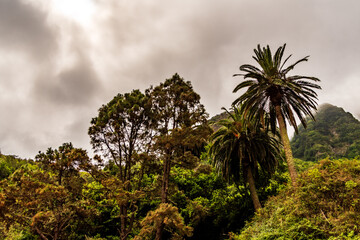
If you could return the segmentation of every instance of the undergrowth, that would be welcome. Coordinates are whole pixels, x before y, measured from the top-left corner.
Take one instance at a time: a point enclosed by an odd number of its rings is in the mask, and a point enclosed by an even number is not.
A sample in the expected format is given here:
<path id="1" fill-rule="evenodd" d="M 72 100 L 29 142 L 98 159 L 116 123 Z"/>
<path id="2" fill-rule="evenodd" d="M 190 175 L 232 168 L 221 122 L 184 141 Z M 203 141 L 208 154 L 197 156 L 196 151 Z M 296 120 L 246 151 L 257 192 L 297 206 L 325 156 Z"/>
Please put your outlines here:
<path id="1" fill-rule="evenodd" d="M 284 190 L 278 195 L 268 200 L 264 208 L 259 211 L 254 217 L 252 221 L 247 223 L 240 235 L 230 234 L 230 239 L 238 240 L 253 239 L 259 240 L 284 239 L 329 239 L 333 240 L 338 239 L 360 239 L 360 160 L 356 159 L 350 160 L 346 159 L 334 160 L 325 159 L 298 176 L 298 188 Z"/>

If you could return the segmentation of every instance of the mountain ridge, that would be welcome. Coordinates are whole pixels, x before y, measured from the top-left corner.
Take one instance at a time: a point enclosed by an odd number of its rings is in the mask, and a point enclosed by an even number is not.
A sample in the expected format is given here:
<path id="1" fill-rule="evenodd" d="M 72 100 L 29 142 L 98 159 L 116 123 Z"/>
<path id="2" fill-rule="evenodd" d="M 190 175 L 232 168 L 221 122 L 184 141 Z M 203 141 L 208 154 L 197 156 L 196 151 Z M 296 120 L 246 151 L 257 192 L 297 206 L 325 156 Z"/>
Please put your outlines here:
<path id="1" fill-rule="evenodd" d="M 342 108 L 327 103 L 320 106 L 315 116 L 316 122 L 309 118 L 307 120 L 307 126 L 306 130 L 303 126 L 299 126 L 299 134 L 295 134 L 291 141 L 294 157 L 309 161 L 315 161 L 326 157 L 335 158 L 342 158 L 340 157 L 352 158 L 360 155 L 360 121 L 355 118 L 351 113 L 347 112 Z"/>

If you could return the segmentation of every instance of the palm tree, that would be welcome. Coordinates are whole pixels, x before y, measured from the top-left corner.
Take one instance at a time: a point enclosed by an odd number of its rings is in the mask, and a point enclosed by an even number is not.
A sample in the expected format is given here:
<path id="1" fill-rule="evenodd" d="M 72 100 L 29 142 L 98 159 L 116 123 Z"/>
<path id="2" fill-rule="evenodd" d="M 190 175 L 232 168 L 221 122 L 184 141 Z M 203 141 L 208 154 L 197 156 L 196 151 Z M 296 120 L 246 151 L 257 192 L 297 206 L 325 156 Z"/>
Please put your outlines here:
<path id="1" fill-rule="evenodd" d="M 229 114 L 229 119 L 220 120 L 217 124 L 221 126 L 210 138 L 212 144 L 209 150 L 210 155 L 213 159 L 213 163 L 218 170 L 222 172 L 223 176 L 229 181 L 232 180 L 238 183 L 242 175 L 244 178 L 244 182 L 249 184 L 250 193 L 254 206 L 255 210 L 261 209 L 261 205 L 256 190 L 254 177 L 257 173 L 259 164 L 263 171 L 270 174 L 274 172 L 277 165 L 277 161 L 279 156 L 279 142 L 276 137 L 265 128 L 263 128 L 259 121 L 245 119 L 239 108 L 233 107 L 233 114 L 224 109 Z"/>
<path id="2" fill-rule="evenodd" d="M 298 75 L 288 76 L 289 71 L 293 69 L 298 64 L 302 62 L 307 61 L 309 56 L 307 56 L 286 67 L 283 67 L 291 56 L 290 54 L 284 61 L 282 59 L 286 44 L 282 46 L 278 48 L 273 57 L 269 46 L 262 48 L 258 45 L 257 49 L 254 49 L 255 54 L 254 58 L 261 68 L 258 68 L 252 65 L 246 64 L 240 66 L 240 71 L 246 72 L 243 74 L 236 74 L 233 76 L 243 76 L 245 81 L 237 85 L 233 92 L 236 92 L 241 89 L 248 87 L 246 92 L 234 101 L 234 105 L 241 103 L 246 114 L 250 117 L 256 114 L 263 118 L 265 111 L 270 117 L 270 126 L 275 132 L 277 122 L 279 126 L 281 138 L 283 144 L 292 184 L 295 188 L 297 174 L 295 168 L 289 138 L 287 134 L 285 119 L 294 127 L 296 133 L 298 132 L 295 114 L 306 128 L 305 116 L 309 116 L 314 119 L 312 110 L 316 110 L 317 93 L 312 89 L 321 89 L 320 86 L 314 83 L 320 81 L 318 78 Z"/>

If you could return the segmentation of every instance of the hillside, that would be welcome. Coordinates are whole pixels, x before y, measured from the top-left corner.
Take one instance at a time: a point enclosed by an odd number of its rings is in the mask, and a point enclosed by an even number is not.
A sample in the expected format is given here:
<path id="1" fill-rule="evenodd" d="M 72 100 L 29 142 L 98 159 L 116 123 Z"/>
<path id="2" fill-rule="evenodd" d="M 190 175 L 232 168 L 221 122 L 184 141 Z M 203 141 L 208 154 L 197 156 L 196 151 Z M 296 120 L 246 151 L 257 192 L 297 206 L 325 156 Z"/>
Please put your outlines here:
<path id="1" fill-rule="evenodd" d="M 219 121 L 225 119 L 229 117 L 228 113 L 225 111 L 222 112 L 212 117 L 208 120 L 209 122 L 209 123 L 214 131 L 217 131 L 220 127 L 221 126 L 216 123 Z"/>
<path id="2" fill-rule="evenodd" d="M 325 159 L 299 176 L 299 185 L 297 190 L 289 189 L 282 192 L 277 196 L 272 198 L 266 203 L 264 207 L 243 230 L 240 235 L 233 235 L 231 239 L 238 240 L 246 240 L 251 239 L 255 240 L 268 239 L 360 239 L 360 230 L 358 227 L 360 224 L 360 179 L 359 175 L 360 164 L 360 160 L 331 160 Z"/>
<path id="3" fill-rule="evenodd" d="M 299 134 L 294 136 L 291 142 L 294 157 L 309 161 L 315 161 L 326 157 L 337 158 L 344 157 L 351 158 L 360 155 L 360 122 L 354 118 L 352 114 L 344 111 L 342 108 L 327 104 L 323 104 L 319 109 L 315 116 L 316 122 L 308 118 L 307 125 L 308 125 L 306 129 L 302 126 L 299 127 Z"/>

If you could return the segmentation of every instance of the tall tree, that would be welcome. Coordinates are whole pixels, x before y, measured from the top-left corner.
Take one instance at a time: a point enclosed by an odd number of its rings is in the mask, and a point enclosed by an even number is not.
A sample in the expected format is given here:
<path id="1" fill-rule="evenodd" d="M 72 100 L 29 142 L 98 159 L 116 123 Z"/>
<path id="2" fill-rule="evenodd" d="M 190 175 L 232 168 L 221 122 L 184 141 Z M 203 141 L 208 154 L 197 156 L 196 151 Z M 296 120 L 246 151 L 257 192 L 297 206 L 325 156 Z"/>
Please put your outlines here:
<path id="1" fill-rule="evenodd" d="M 233 76 L 243 76 L 245 80 L 236 86 L 233 93 L 247 87 L 246 92 L 234 101 L 234 105 L 241 103 L 245 113 L 250 117 L 257 114 L 263 119 L 265 111 L 269 114 L 271 127 L 275 132 L 277 122 L 279 126 L 281 138 L 283 145 L 293 187 L 296 187 L 297 172 L 296 172 L 289 140 L 287 133 L 285 118 L 293 126 L 296 132 L 298 132 L 295 114 L 306 128 L 306 122 L 305 117 L 309 116 L 314 119 L 312 110 L 316 110 L 317 104 L 317 93 L 312 89 L 322 89 L 315 82 L 321 81 L 318 78 L 299 75 L 295 75 L 289 76 L 288 73 L 298 64 L 302 62 L 307 61 L 309 56 L 307 56 L 286 67 L 284 66 L 291 56 L 290 54 L 284 61 L 283 56 L 286 44 L 278 48 L 273 56 L 269 46 L 262 48 L 258 45 L 257 49 L 254 49 L 255 55 L 253 57 L 260 66 L 260 68 L 249 64 L 240 65 L 240 70 L 245 74 L 236 74 Z"/>
<path id="2" fill-rule="evenodd" d="M 200 96 L 194 91 L 190 82 L 186 82 L 176 73 L 172 78 L 168 79 L 163 83 L 156 87 L 148 90 L 151 102 L 153 115 L 154 120 L 158 123 L 155 127 L 157 131 L 156 143 L 155 147 L 160 155 L 164 165 L 162 187 L 162 203 L 166 203 L 168 199 L 168 188 L 171 165 L 178 164 L 190 168 L 196 166 L 201 149 L 204 145 L 207 137 L 211 130 L 207 122 L 207 114 L 204 107 L 200 102 Z"/>
<path id="3" fill-rule="evenodd" d="M 279 143 L 276 137 L 256 119 L 248 119 L 242 114 L 239 108 L 233 107 L 233 114 L 227 111 L 229 118 L 221 120 L 216 124 L 222 126 L 210 137 L 211 145 L 209 152 L 213 158 L 213 163 L 218 170 L 222 172 L 223 176 L 228 180 L 233 180 L 238 183 L 243 175 L 244 182 L 248 184 L 255 210 L 261 209 L 261 205 L 256 190 L 255 183 L 255 179 L 260 165 L 262 172 L 272 174 L 275 170 L 279 156 Z"/>
<path id="4" fill-rule="evenodd" d="M 155 147 L 160 158 L 163 163 L 162 183 L 161 192 L 161 203 L 168 203 L 169 181 L 171 167 L 175 165 L 190 168 L 195 167 L 199 160 L 200 152 L 205 143 L 207 136 L 210 134 L 211 130 L 207 122 L 207 114 L 204 107 L 200 102 L 200 96 L 194 91 L 190 82 L 185 82 L 177 73 L 157 87 L 149 89 L 148 93 L 150 97 L 152 108 L 153 118 L 158 124 L 155 126 L 157 130 L 157 136 L 155 142 Z M 163 223 L 158 226 L 156 239 L 161 239 L 163 230 L 165 225 Z"/>
<path id="5" fill-rule="evenodd" d="M 99 110 L 98 116 L 92 119 L 88 133 L 94 150 L 102 154 L 103 157 L 117 166 L 116 174 L 117 180 L 110 176 L 102 181 L 104 185 L 113 196 L 119 204 L 120 212 L 120 239 L 127 239 L 133 228 L 137 209 L 137 202 L 142 195 L 139 191 L 140 184 L 135 184 L 134 178 L 141 181 L 143 173 L 143 162 L 146 158 L 138 157 L 149 152 L 151 139 L 151 131 L 149 127 L 151 122 L 148 105 L 148 97 L 138 90 L 135 90 L 130 93 L 123 94 L 119 94 L 112 99 L 108 104 L 102 106 Z M 140 165 L 140 168 L 134 167 Z M 97 159 L 102 159 L 98 156 Z"/>

